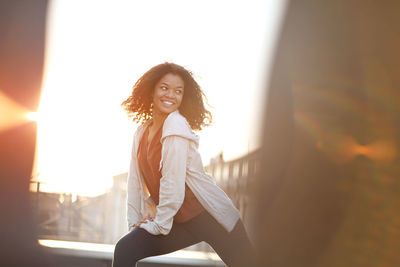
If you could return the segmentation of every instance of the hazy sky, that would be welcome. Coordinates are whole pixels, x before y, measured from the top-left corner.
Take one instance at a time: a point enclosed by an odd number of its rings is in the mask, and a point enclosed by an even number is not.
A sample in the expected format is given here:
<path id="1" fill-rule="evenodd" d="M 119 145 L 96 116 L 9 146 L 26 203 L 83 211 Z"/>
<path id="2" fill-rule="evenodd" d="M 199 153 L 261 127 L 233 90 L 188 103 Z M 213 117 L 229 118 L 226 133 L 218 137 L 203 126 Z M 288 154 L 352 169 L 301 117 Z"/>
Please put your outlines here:
<path id="1" fill-rule="evenodd" d="M 196 1 L 192 0 L 172 1 L 63 1 L 50 1 L 47 29 L 46 61 L 41 102 L 39 110 L 37 165 L 38 179 L 44 182 L 43 190 L 74 192 L 80 194 L 93 195 L 102 193 L 111 183 L 111 176 L 127 171 L 129 162 L 132 136 L 137 125 L 130 122 L 120 107 L 121 102 L 130 95 L 134 82 L 150 67 L 166 61 L 172 61 L 191 70 L 207 96 L 214 118 L 214 124 L 200 133 L 200 150 L 204 163 L 208 163 L 210 158 L 223 151 L 226 159 L 236 158 L 258 147 L 258 132 L 265 96 L 264 88 L 271 56 L 275 42 L 278 22 L 283 10 L 284 0 L 246 1 Z"/>

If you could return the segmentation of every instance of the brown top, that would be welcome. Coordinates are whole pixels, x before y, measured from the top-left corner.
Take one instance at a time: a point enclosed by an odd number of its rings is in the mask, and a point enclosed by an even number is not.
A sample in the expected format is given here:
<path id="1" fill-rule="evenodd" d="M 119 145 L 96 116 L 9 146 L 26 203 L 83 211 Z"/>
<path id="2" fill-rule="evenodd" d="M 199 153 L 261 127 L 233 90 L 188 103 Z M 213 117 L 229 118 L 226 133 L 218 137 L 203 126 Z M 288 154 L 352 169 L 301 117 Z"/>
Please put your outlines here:
<path id="1" fill-rule="evenodd" d="M 162 176 L 161 171 L 159 168 L 161 157 L 161 153 L 162 145 L 160 141 L 162 134 L 162 126 L 158 130 L 149 144 L 148 141 L 149 127 L 147 127 L 141 138 L 138 150 L 138 165 L 147 187 L 150 193 L 150 196 L 156 205 L 158 205 L 159 201 L 160 180 Z M 174 217 L 174 221 L 181 223 L 181 222 L 185 222 L 195 217 L 205 210 L 190 189 L 185 183 L 185 197 L 182 205 Z"/>

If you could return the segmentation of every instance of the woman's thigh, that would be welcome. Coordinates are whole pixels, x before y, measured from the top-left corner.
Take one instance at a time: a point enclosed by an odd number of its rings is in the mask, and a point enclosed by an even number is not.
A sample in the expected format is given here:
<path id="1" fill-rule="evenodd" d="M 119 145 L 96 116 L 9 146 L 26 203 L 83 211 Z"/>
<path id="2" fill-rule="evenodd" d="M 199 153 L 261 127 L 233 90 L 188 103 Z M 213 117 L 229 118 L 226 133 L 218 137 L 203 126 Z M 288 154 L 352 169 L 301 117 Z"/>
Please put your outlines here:
<path id="1" fill-rule="evenodd" d="M 231 232 L 226 231 L 211 215 L 206 212 L 199 216 L 199 220 L 195 221 L 190 225 L 188 225 L 187 229 L 195 234 L 197 238 L 206 242 L 213 247 L 213 248 L 224 262 L 229 266 L 252 266 L 250 262 L 252 262 L 254 255 L 254 249 L 248 237 L 242 222 L 240 219 Z"/>
<path id="2" fill-rule="evenodd" d="M 180 225 L 175 223 L 168 235 L 153 235 L 141 228 L 136 228 L 127 234 L 118 241 L 115 247 L 113 262 L 113 267 L 122 267 L 126 266 L 132 267 L 139 260 L 147 257 L 160 255 L 170 253 L 194 244 L 200 241 Z"/>

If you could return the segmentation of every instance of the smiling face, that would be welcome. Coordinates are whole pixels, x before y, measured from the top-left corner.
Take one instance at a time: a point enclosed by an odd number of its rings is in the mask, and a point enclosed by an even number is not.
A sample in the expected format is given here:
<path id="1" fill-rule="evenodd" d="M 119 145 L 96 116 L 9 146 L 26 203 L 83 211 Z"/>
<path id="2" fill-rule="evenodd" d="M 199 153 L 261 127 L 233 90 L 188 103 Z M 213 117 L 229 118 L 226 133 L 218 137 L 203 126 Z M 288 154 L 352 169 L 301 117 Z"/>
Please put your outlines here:
<path id="1" fill-rule="evenodd" d="M 165 74 L 155 86 L 153 94 L 153 116 L 158 115 L 165 116 L 179 108 L 182 102 L 184 93 L 184 82 L 180 76 L 171 73 Z"/>

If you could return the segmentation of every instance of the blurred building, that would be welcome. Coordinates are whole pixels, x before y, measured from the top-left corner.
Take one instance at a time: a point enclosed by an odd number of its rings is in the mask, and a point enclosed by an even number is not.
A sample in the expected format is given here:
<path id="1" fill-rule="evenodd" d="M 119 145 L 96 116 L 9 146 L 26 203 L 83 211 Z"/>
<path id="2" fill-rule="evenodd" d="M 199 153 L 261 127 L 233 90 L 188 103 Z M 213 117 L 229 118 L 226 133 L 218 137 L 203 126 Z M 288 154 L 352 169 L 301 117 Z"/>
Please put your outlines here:
<path id="1" fill-rule="evenodd" d="M 50 193 L 37 191 L 31 193 L 32 203 L 36 214 L 36 218 L 39 228 L 39 238 L 44 239 L 50 239 L 76 241 L 114 244 L 123 234 L 127 232 L 126 213 L 125 205 L 126 197 L 125 189 L 127 173 L 113 176 L 113 185 L 106 193 L 95 197 L 76 196 L 71 194 Z"/>

